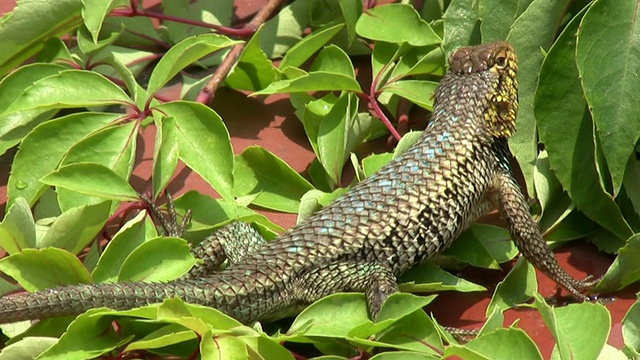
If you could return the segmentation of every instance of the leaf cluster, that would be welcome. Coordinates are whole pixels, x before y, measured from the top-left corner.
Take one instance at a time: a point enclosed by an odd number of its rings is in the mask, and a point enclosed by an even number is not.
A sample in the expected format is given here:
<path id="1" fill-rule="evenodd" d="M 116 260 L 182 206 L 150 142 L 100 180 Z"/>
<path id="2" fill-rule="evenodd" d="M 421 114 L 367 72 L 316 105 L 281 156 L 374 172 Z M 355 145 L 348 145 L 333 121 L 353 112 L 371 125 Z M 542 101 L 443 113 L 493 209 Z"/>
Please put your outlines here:
<path id="1" fill-rule="evenodd" d="M 138 8 L 137 2 L 120 0 L 20 0 L 14 10 L 0 19 L 0 37 L 4 42 L 0 58 L 0 154 L 14 154 L 7 186 L 6 215 L 0 226 L 0 245 L 8 255 L 0 261 L 0 270 L 18 283 L 0 279 L 3 294 L 19 287 L 33 292 L 67 284 L 124 281 L 169 281 L 186 273 L 196 261 L 190 253 L 191 245 L 232 220 L 251 222 L 269 239 L 284 230 L 253 208 L 257 207 L 307 216 L 347 190 L 342 173 L 345 165 L 354 167 L 357 181 L 371 174 L 415 141 L 417 132 L 406 133 L 410 107 L 432 111 L 432 94 L 446 69 L 446 58 L 458 46 L 505 39 L 514 44 L 519 56 L 520 110 L 517 133 L 509 143 L 522 171 L 528 194 L 540 200 L 535 212 L 548 239 L 556 243 L 585 238 L 604 251 L 619 254 L 597 290 L 615 291 L 639 280 L 640 208 L 640 104 L 637 12 L 634 3 L 624 0 L 569 1 L 427 0 L 418 8 L 402 3 L 367 7 L 359 0 L 320 1 L 296 0 L 278 8 L 277 13 L 253 32 L 245 33 L 232 27 L 234 1 L 165 0 L 157 10 Z M 213 309 L 185 304 L 178 299 L 129 311 L 94 309 L 76 318 L 47 319 L 30 328 L 27 324 L 1 326 L 8 340 L 0 358 L 95 358 L 142 351 L 167 356 L 214 358 L 294 358 L 282 343 L 297 344 L 327 359 L 354 357 L 427 359 L 457 356 L 467 359 L 543 358 L 534 341 L 515 323 L 504 329 L 502 311 L 531 299 L 555 339 L 554 358 L 640 357 L 640 309 L 637 302 L 629 309 L 622 326 L 625 345 L 623 352 L 605 344 L 611 328 L 611 314 L 600 304 L 579 304 L 552 309 L 539 296 L 533 267 L 521 258 L 495 292 L 486 312 L 487 320 L 478 339 L 461 345 L 421 309 L 434 299 L 397 293 L 386 302 L 379 322 L 370 322 L 362 295 L 336 293 L 305 309 L 285 332 L 245 326 Z M 222 84 L 255 97 L 286 93 L 318 159 L 309 166 L 306 179 L 268 150 L 253 145 L 236 155 L 223 119 L 202 101 L 203 87 L 214 78 L 209 70 L 221 65 L 239 45 L 243 49 Z M 193 220 L 184 239 L 161 236 L 144 211 L 126 220 L 107 244 L 97 241 L 107 222 L 141 208 L 137 189 L 131 185 L 140 133 L 155 131 L 153 168 L 147 192 L 157 199 L 174 177 L 180 162 L 199 175 L 221 196 L 215 199 L 192 191 L 175 200 L 179 215 L 193 210 Z M 476 223 L 440 257 L 404 274 L 403 291 L 485 291 L 484 287 L 458 277 L 436 265 L 455 267 L 470 265 L 494 270 L 518 254 L 505 229 Z M 363 143 L 389 133 L 400 141 L 395 151 L 359 159 L 353 153 Z M 164 98 L 163 89 L 176 80 L 183 84 L 179 100 Z M 353 64 L 365 57 L 371 81 L 363 85 L 362 67 Z"/>

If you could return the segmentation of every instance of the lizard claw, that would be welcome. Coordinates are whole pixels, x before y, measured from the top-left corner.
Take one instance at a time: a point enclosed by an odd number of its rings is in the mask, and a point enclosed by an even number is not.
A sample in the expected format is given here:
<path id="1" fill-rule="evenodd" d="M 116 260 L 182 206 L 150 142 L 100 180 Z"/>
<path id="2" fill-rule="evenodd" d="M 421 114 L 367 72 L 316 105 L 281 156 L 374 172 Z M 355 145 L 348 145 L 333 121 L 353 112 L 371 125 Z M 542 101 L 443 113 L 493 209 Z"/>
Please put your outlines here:
<path id="1" fill-rule="evenodd" d="M 143 194 L 138 194 L 146 208 L 160 223 L 164 231 L 166 236 L 177 237 L 182 237 L 192 217 L 192 213 L 189 209 L 185 214 L 180 224 L 178 224 L 178 218 L 172 196 L 168 192 L 166 193 L 167 199 L 167 204 L 168 216 L 165 216 L 160 209 L 150 198 Z"/>
<path id="2" fill-rule="evenodd" d="M 588 302 L 593 301 L 598 299 L 598 297 L 594 295 L 586 295 L 582 293 L 590 290 L 601 281 L 603 277 L 596 278 L 591 275 L 580 281 L 574 280 L 564 286 L 572 295 L 576 299 L 583 302 Z"/>

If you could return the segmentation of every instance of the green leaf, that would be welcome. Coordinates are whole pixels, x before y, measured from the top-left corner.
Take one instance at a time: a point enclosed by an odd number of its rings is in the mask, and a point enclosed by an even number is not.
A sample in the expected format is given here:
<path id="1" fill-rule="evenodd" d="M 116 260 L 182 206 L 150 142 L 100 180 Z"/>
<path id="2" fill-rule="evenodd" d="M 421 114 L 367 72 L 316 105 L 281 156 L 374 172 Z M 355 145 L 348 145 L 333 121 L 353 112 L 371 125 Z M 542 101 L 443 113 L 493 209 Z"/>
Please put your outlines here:
<path id="1" fill-rule="evenodd" d="M 91 278 L 89 273 L 76 256 L 62 249 L 53 248 L 38 249 L 24 249 L 22 252 L 0 259 L 0 271 L 14 278 L 22 287 L 31 292 L 53 288 L 63 285 L 86 283 L 91 283 Z"/>
<path id="2" fill-rule="evenodd" d="M 352 77 L 341 74 L 319 71 L 307 74 L 291 80 L 280 80 L 272 83 L 266 88 L 250 95 L 252 96 L 263 95 L 267 95 L 279 93 L 308 92 L 321 91 L 348 91 L 362 93 L 359 83 Z"/>
<path id="3" fill-rule="evenodd" d="M 481 39 L 479 29 L 479 2 L 474 0 L 452 0 L 442 17 L 444 24 L 443 48 L 445 57 L 448 58 L 452 54 L 454 50 L 462 46 L 480 43 Z"/>
<path id="4" fill-rule="evenodd" d="M 400 58 L 398 63 L 389 78 L 395 78 L 404 77 L 412 75 L 430 74 L 435 75 L 444 75 L 445 71 L 445 61 L 443 49 L 440 47 L 434 47 L 430 46 L 428 47 L 412 48 Z"/>
<path id="5" fill-rule="evenodd" d="M 512 260 L 519 252 L 519 251 L 511 239 L 510 233 L 505 228 L 478 223 L 474 223 L 467 230 L 462 233 L 456 241 L 469 237 L 480 242 L 485 250 L 499 263 L 503 263 Z"/>
<path id="6" fill-rule="evenodd" d="M 457 345 L 453 345 L 445 349 L 444 356 L 445 358 L 456 355 L 466 359 L 505 359 L 542 360 L 543 358 L 538 348 L 531 338 L 522 329 L 512 328 L 507 329 L 498 329 L 479 338 L 472 340 L 463 346 Z M 473 356 L 474 354 L 479 357 Z"/>
<path id="7" fill-rule="evenodd" d="M 319 125 L 317 141 L 318 149 L 318 158 L 322 165 L 334 184 L 339 184 L 342 176 L 342 170 L 349 154 L 346 148 L 347 139 L 352 120 L 358 108 L 358 99 L 350 93 L 343 93 Z"/>
<path id="8" fill-rule="evenodd" d="M 347 293 L 337 293 L 325 297 L 315 302 L 300 313 L 296 318 L 287 333 L 289 335 L 297 335 L 327 337 L 345 337 L 355 327 L 365 323 L 371 324 L 367 310 L 366 300 L 363 294 Z"/>
<path id="9" fill-rule="evenodd" d="M 71 147 L 61 161 L 60 166 L 71 165 L 81 163 L 90 163 L 99 164 L 110 169 L 122 179 L 129 179 L 135 162 L 136 148 L 137 142 L 133 141 L 138 133 L 140 122 L 133 121 L 113 126 L 101 128 L 86 136 Z M 56 190 L 58 194 L 58 200 L 60 207 L 63 211 L 74 207 L 102 202 L 104 198 L 85 195 L 75 191 L 68 190 L 59 186 Z"/>
<path id="10" fill-rule="evenodd" d="M 33 64 L 43 65 L 42 63 L 46 63 L 45 65 L 53 65 L 51 63 L 55 61 L 68 61 L 72 63 L 76 61 L 71 54 L 69 49 L 65 43 L 62 39 L 57 37 L 46 40 L 44 44 L 44 48 L 38 54 L 36 60 L 37 62 Z M 15 71 L 25 67 L 29 65 L 24 65 Z"/>
<path id="11" fill-rule="evenodd" d="M 172 117 L 164 117 L 157 128 L 153 160 L 153 169 L 152 186 L 154 198 L 159 196 L 172 178 L 177 167 L 179 156 L 179 145 L 177 139 L 176 119 Z"/>
<path id="12" fill-rule="evenodd" d="M 622 320 L 622 335 L 626 349 L 635 356 L 640 356 L 640 302 L 636 301 L 629 309 Z"/>
<path id="13" fill-rule="evenodd" d="M 268 58 L 272 59 L 280 57 L 288 50 L 300 40 L 305 29 L 308 28 L 314 0 L 296 0 L 283 7 L 271 18 L 264 24 L 260 41 L 261 48 Z"/>
<path id="14" fill-rule="evenodd" d="M 533 175 L 538 149 L 538 143 L 536 131 L 536 121 L 533 110 L 534 96 L 538 81 L 538 76 L 544 56 L 539 49 L 549 49 L 556 36 L 556 29 L 560 26 L 565 14 L 569 0 L 539 0 L 532 3 L 513 24 L 507 40 L 512 43 L 518 55 L 518 64 L 519 102 L 520 106 L 517 121 L 516 132 L 509 142 L 510 148 L 518 161 L 522 170 L 529 196 L 534 196 Z"/>
<path id="15" fill-rule="evenodd" d="M 82 6 L 81 0 L 61 0 L 53 2 L 45 0 L 23 0 L 18 3 L 11 13 L 5 14 L 0 22 L 0 39 L 4 39 L 3 50 L 0 54 L 0 77 L 2 77 L 21 63 L 40 51 L 43 47 L 46 39 L 69 32 L 81 23 L 80 13 Z"/>
<path id="16" fill-rule="evenodd" d="M 538 310 L 557 343 L 551 357 L 562 359 L 576 359 L 597 358 L 605 344 L 609 334 L 611 323 L 611 317 L 604 305 L 590 303 L 572 304 L 562 307 L 556 308 L 548 306 L 540 295 L 535 295 L 535 306 Z"/>
<path id="17" fill-rule="evenodd" d="M 363 3 L 359 1 L 343 0 L 338 1 L 341 11 L 347 30 L 347 41 L 350 47 L 356 37 L 356 26 L 358 18 L 360 17 L 363 11 Z"/>
<path id="18" fill-rule="evenodd" d="M 595 144 L 593 138 L 593 126 L 584 97 L 575 60 L 575 36 L 581 16 L 577 15 L 567 26 L 554 46 L 550 49 L 541 69 L 539 83 L 535 101 L 535 115 L 538 119 L 540 138 L 547 150 L 550 164 L 558 179 L 577 207 L 593 220 L 623 240 L 634 234 L 623 217 L 618 206 L 602 186 L 595 159 Z"/>
<path id="19" fill-rule="evenodd" d="M 574 207 L 572 201 L 551 169 L 547 150 L 543 150 L 538 154 L 534 174 L 534 183 L 540 204 L 542 213 L 539 222 L 540 228 L 544 231 L 552 226 L 561 222 L 570 214 Z"/>
<path id="20" fill-rule="evenodd" d="M 428 110 L 433 111 L 433 95 L 438 85 L 437 82 L 421 80 L 399 80 L 383 86 L 381 90 L 400 96 Z"/>
<path id="21" fill-rule="evenodd" d="M 314 189 L 312 185 L 278 157 L 262 148 L 255 146 L 249 146 L 240 155 L 236 156 L 234 176 L 235 196 L 239 197 L 255 193 L 257 197 L 253 200 L 254 204 L 270 209 L 292 213 L 296 213 L 300 205 L 300 199 L 307 191 Z"/>
<path id="22" fill-rule="evenodd" d="M 597 135 L 613 181 L 613 196 L 618 193 L 622 184 L 626 166 L 640 137 L 640 83 L 637 76 L 640 71 L 640 30 L 637 25 L 640 20 L 636 2 L 614 0 L 595 0 L 583 17 L 578 32 L 576 59 L 585 95 L 597 129 Z M 601 67 L 606 63 L 606 71 Z"/>
<path id="23" fill-rule="evenodd" d="M 483 325 L 479 335 L 477 336 L 481 336 L 490 332 L 503 328 L 504 320 L 504 314 L 502 310 L 496 307 L 495 307 L 493 311 L 488 315 L 484 325 Z"/>
<path id="24" fill-rule="evenodd" d="M 356 31 L 358 35 L 372 40 L 396 43 L 407 43 L 413 46 L 422 46 L 439 44 L 441 40 L 437 34 L 433 31 L 427 22 L 421 19 L 417 11 L 412 6 L 404 4 L 389 4 L 371 8 L 361 15 L 356 24 Z M 402 27 L 397 25 L 402 23 Z"/>
<path id="25" fill-rule="evenodd" d="M 388 74 L 393 68 L 394 63 L 397 59 L 402 49 L 401 45 L 385 42 L 376 42 L 371 56 L 372 70 L 372 76 L 378 79 L 377 90 L 382 85 L 384 85 L 384 80 L 388 80 Z"/>
<path id="26" fill-rule="evenodd" d="M 295 360 L 295 359 L 291 351 L 279 343 L 274 339 L 262 333 L 258 336 L 253 336 L 251 335 L 239 337 L 247 346 L 253 350 L 253 352 L 259 353 L 263 356 L 265 360 Z"/>
<path id="27" fill-rule="evenodd" d="M 408 350 L 413 350 L 415 355 L 419 353 L 427 355 L 436 356 L 436 359 L 440 359 L 444 346 L 442 340 L 436 328 L 437 326 L 433 320 L 423 311 L 416 309 L 417 310 L 399 319 L 377 336 L 380 346 L 387 347 L 393 347 L 397 349 Z"/>
<path id="28" fill-rule="evenodd" d="M 497 309 L 504 311 L 530 299 L 537 292 L 537 283 L 534 266 L 529 263 L 524 257 L 520 257 L 513 268 L 507 275 L 503 281 L 498 284 L 486 312 L 487 316 Z"/>
<path id="29" fill-rule="evenodd" d="M 405 293 L 396 293 L 390 295 L 385 301 L 378 316 L 377 322 L 381 322 L 387 320 L 396 320 L 404 317 L 414 312 L 423 308 L 433 301 L 437 295 L 425 296 L 424 297 Z"/>
<path id="30" fill-rule="evenodd" d="M 138 199 L 137 193 L 126 180 L 119 176 L 112 170 L 102 165 L 93 163 L 76 163 L 63 166 L 40 179 L 44 183 L 48 185 L 60 187 L 84 194 L 99 197 L 104 199 L 120 201 L 132 201 Z"/>
<path id="31" fill-rule="evenodd" d="M 106 311 L 103 309 L 92 309 L 87 312 L 79 316 L 70 324 L 65 333 L 61 336 L 59 341 L 42 354 L 38 359 L 57 360 L 79 360 L 96 358 L 124 345 L 133 339 L 136 335 L 122 335 L 117 332 L 113 326 L 111 318 L 99 315 Z"/>
<path id="32" fill-rule="evenodd" d="M 234 5 L 233 1 L 217 1 L 193 2 L 189 0 L 175 0 L 162 3 L 162 12 L 166 15 L 189 20 L 193 20 L 210 24 L 225 26 L 230 26 L 234 10 Z M 187 37 L 211 32 L 211 30 L 195 24 L 169 21 L 164 21 L 161 26 L 166 27 L 168 33 L 167 36 L 175 43 L 185 39 Z"/>
<path id="33" fill-rule="evenodd" d="M 247 347 L 241 340 L 231 336 L 223 335 L 217 336 L 214 338 L 209 332 L 209 336 L 204 336 L 200 344 L 200 348 L 203 358 L 214 359 L 244 360 L 249 358 Z"/>
<path id="34" fill-rule="evenodd" d="M 190 246 L 185 240 L 177 238 L 165 237 L 159 237 L 143 243 L 134 250 L 130 254 L 123 263 L 118 277 L 118 281 L 133 281 L 162 282 L 172 280 L 186 273 L 195 264 L 196 260 L 190 252 Z"/>
<path id="35" fill-rule="evenodd" d="M 619 248 L 618 254 L 613 263 L 609 268 L 602 281 L 597 287 L 597 290 L 618 290 L 640 280 L 640 269 L 637 264 L 640 263 L 640 234 L 635 234 L 627 240 L 626 245 L 620 249 Z"/>
<path id="36" fill-rule="evenodd" d="M 33 216 L 29 205 L 24 198 L 18 198 L 9 209 L 0 225 L 0 247 L 10 255 L 17 253 L 23 249 L 35 247 L 36 241 L 35 225 Z"/>
<path id="37" fill-rule="evenodd" d="M 279 66 L 280 69 L 284 69 L 287 67 L 299 67 L 313 55 L 317 51 L 329 41 L 344 27 L 344 23 L 339 24 L 316 30 L 298 42 L 288 50 L 282 59 Z"/>
<path id="38" fill-rule="evenodd" d="M 0 91 L 3 95 L 0 99 L 0 113 L 4 112 L 20 95 L 26 88 L 31 86 L 35 81 L 48 76 L 53 75 L 65 70 L 66 68 L 58 65 L 50 64 L 35 63 L 23 66 L 17 69 L 13 72 L 5 77 L 0 84 Z M 36 126 L 42 122 L 47 120 L 55 114 L 56 110 L 39 110 L 20 111 L 0 118 L 0 154 L 4 154 L 9 149 L 18 143 Z"/>
<path id="39" fill-rule="evenodd" d="M 556 223 L 549 227 L 544 235 L 546 242 L 565 241 L 576 240 L 595 235 L 598 231 L 603 229 L 577 209 L 574 209 L 558 223 Z M 616 240 L 609 242 L 607 238 L 606 240 L 603 237 L 602 241 L 607 241 L 609 245 L 614 246 Z"/>
<path id="40" fill-rule="evenodd" d="M 164 115 L 174 117 L 176 121 L 177 129 L 176 133 L 179 146 L 180 159 L 190 168 L 200 175 L 207 182 L 226 200 L 232 201 L 234 184 L 233 176 L 234 164 L 234 157 L 229 134 L 221 118 L 211 109 L 203 104 L 183 101 L 176 101 L 157 106 L 155 109 Z"/>
<path id="41" fill-rule="evenodd" d="M 111 10 L 119 6 L 129 5 L 129 2 L 125 0 L 110 0 L 106 1 L 98 0 L 82 0 L 83 5 L 82 12 L 82 16 L 86 27 L 91 34 L 94 42 L 98 43 L 98 36 L 102 27 L 102 23 Z"/>
<path id="42" fill-rule="evenodd" d="M 348 333 L 347 338 L 353 344 L 357 346 L 364 347 L 378 346 L 385 347 L 394 347 L 400 349 L 411 349 L 416 347 L 407 346 L 405 341 L 397 337 L 412 337 L 412 335 L 418 335 L 413 340 L 423 339 L 431 343 L 435 343 L 437 348 L 442 348 L 442 344 L 435 328 L 435 324 L 427 317 L 422 308 L 430 303 L 436 296 L 421 297 L 412 294 L 398 293 L 390 295 L 385 301 L 381 312 L 388 308 L 386 316 L 381 314 L 375 323 L 368 321 L 351 329 Z M 403 331 L 393 331 L 403 327 L 407 328 L 407 324 L 413 324 L 414 328 L 410 331 L 415 333 L 410 335 Z M 424 351 L 436 354 L 433 350 L 427 348 L 426 344 L 418 344 L 419 351 Z M 374 340 L 377 334 L 384 334 L 380 340 Z M 390 340 L 391 344 L 385 342 Z"/>
<path id="43" fill-rule="evenodd" d="M 175 345 L 184 342 L 197 339 L 197 334 L 190 330 L 178 324 L 171 324 L 151 332 L 143 337 L 139 341 L 134 341 L 127 345 L 124 352 L 129 352 L 139 350 L 160 349 L 169 346 Z"/>
<path id="44" fill-rule="evenodd" d="M 190 37 L 171 47 L 158 63 L 150 76 L 147 90 L 150 95 L 154 94 L 183 69 L 204 56 L 221 49 L 241 43 L 242 42 L 232 40 L 222 35 L 212 34 L 204 34 Z"/>
<path id="45" fill-rule="evenodd" d="M 399 278 L 401 291 L 414 292 L 432 292 L 450 290 L 464 292 L 487 291 L 484 287 L 455 276 L 443 270 L 431 263 L 428 262 L 410 269 Z"/>
<path id="46" fill-rule="evenodd" d="M 54 75 L 48 76 L 34 82 L 32 86 L 26 88 L 5 111 L 2 116 L 21 111 L 38 109 L 43 110 L 52 109 L 85 107 L 105 105 L 116 105 L 130 104 L 131 100 L 122 89 L 98 73 L 81 70 L 66 70 Z"/>
<path id="47" fill-rule="evenodd" d="M 338 198 L 346 193 L 348 189 L 346 188 L 339 188 L 330 193 L 326 193 L 319 190 L 311 190 L 303 195 L 300 201 L 300 207 L 298 211 L 298 216 L 297 223 L 300 223 L 323 207 L 329 205 Z"/>
<path id="48" fill-rule="evenodd" d="M 315 59 L 311 67 L 310 72 L 324 72 L 344 75 L 352 78 L 356 80 L 355 70 L 349 56 L 340 48 L 334 45 L 329 45 L 322 50 Z"/>
<path id="49" fill-rule="evenodd" d="M 498 41 L 506 39 L 513 24 L 516 19 L 526 8 L 526 2 L 532 0 L 522 1 L 512 1 L 506 2 L 498 0 L 487 0 L 479 2 L 479 8 L 478 15 L 481 20 L 481 30 L 483 42 L 487 42 Z"/>
<path id="50" fill-rule="evenodd" d="M 109 64 L 112 70 L 105 71 L 106 74 L 116 76 L 123 81 L 128 91 L 138 108 L 143 109 L 146 101 L 146 93 L 137 82 L 134 73 L 139 74 L 142 70 L 151 60 L 153 54 L 148 52 L 111 46 L 109 49 L 109 56 L 102 60 L 105 64 Z M 96 67 L 101 70 L 100 67 Z"/>
<path id="51" fill-rule="evenodd" d="M 226 78 L 225 83 L 230 87 L 237 90 L 257 91 L 263 89 L 278 78 L 278 71 L 260 48 L 260 37 L 263 27 L 260 27 L 256 33 L 249 40 L 232 70 Z"/>
<path id="52" fill-rule="evenodd" d="M 178 297 L 165 300 L 159 307 L 158 310 L 158 320 L 173 322 L 180 324 L 186 328 L 190 329 L 200 336 L 204 336 L 210 330 L 206 324 L 199 318 L 191 316 L 191 314 L 185 303 Z"/>
<path id="53" fill-rule="evenodd" d="M 484 228 L 475 228 L 476 232 L 471 235 L 472 231 L 466 231 L 454 241 L 450 247 L 446 249 L 443 255 L 451 256 L 461 262 L 467 263 L 473 266 L 491 269 L 500 269 L 498 263 L 484 246 L 484 244 L 476 237 Z M 494 238 L 487 239 L 485 236 L 485 239 L 492 241 L 497 240 Z M 506 241 L 511 240 L 507 234 Z"/>
<path id="54" fill-rule="evenodd" d="M 401 360 L 399 359 L 406 360 L 436 360 L 442 357 L 438 356 L 426 354 L 416 352 L 402 351 L 395 352 L 385 352 L 377 354 L 370 358 L 372 360 Z"/>
<path id="55" fill-rule="evenodd" d="M 9 345 L 3 348 L 0 354 L 0 360 L 35 359 L 43 352 L 56 343 L 59 339 L 52 337 L 48 337 L 40 336 L 42 337 L 30 336 Z"/>
<path id="56" fill-rule="evenodd" d="M 362 163 L 363 177 L 368 177 L 372 175 L 379 170 L 393 159 L 393 154 L 389 153 L 383 153 L 379 154 L 373 154 L 363 159 L 362 158 Z M 359 179 L 364 181 L 364 178 Z"/>
<path id="57" fill-rule="evenodd" d="M 146 241 L 147 237 L 146 231 L 150 226 L 153 230 L 153 225 L 150 219 L 146 216 L 146 212 L 141 211 L 133 218 L 125 223 L 118 231 L 108 243 L 104 251 L 100 257 L 96 266 L 92 273 L 92 277 L 96 283 L 117 281 L 122 266 L 129 255 L 139 246 Z"/>
<path id="58" fill-rule="evenodd" d="M 8 188 L 9 206 L 17 197 L 23 197 L 32 205 L 48 187 L 40 182 L 40 178 L 54 170 L 70 147 L 88 134 L 116 120 L 122 114 L 81 113 L 77 113 L 55 119 L 38 126 L 24 139 L 13 161 L 11 176 L 9 177 Z M 49 139 L 56 139 L 54 142 Z"/>
<path id="59" fill-rule="evenodd" d="M 50 227 L 44 236 L 37 241 L 37 247 L 42 248 L 52 246 L 65 249 L 74 254 L 81 252 L 98 234 L 103 228 L 108 219 L 110 208 L 110 202 L 102 202 L 97 204 L 75 207 L 68 210 L 61 214 Z"/>
<path id="60" fill-rule="evenodd" d="M 104 33 L 100 40 L 94 41 L 94 40 L 92 35 L 84 25 L 78 28 L 76 34 L 77 46 L 81 53 L 86 56 L 97 54 L 102 50 L 108 51 L 107 48 L 115 43 L 123 32 L 124 28 L 117 29 L 113 29 L 113 31 L 109 33 Z M 96 70 L 94 68 L 90 70 Z"/>
<path id="61" fill-rule="evenodd" d="M 304 102 L 304 106 L 300 105 L 297 108 L 296 114 L 303 124 L 307 137 L 315 153 L 319 155 L 318 142 L 318 133 L 320 125 L 337 101 L 338 99 L 334 94 L 330 93 L 318 99 L 311 98 L 311 97 Z M 298 97 L 309 97 L 305 94 L 294 94 L 296 93 L 290 95 L 293 103 Z"/>
<path id="62" fill-rule="evenodd" d="M 207 325 L 218 330 L 230 330 L 242 327 L 242 323 L 214 308 L 193 304 L 184 303 L 181 299 L 177 298 L 165 300 L 158 310 L 158 319 L 165 321 L 171 321 L 182 325 L 195 331 L 200 331 L 203 325 Z M 185 316 L 192 319 L 184 319 L 187 321 L 182 321 Z M 198 323 L 190 321 L 197 318 Z"/>

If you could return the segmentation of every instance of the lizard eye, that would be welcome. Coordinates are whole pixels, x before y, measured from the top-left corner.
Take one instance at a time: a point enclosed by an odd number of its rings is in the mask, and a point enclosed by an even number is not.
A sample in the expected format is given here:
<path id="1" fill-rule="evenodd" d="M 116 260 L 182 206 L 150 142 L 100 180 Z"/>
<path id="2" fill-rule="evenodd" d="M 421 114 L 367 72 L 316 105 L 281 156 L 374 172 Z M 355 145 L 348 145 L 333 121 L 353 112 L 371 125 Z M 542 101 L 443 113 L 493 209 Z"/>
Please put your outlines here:
<path id="1" fill-rule="evenodd" d="M 499 55 L 501 56 L 496 57 L 495 62 L 496 67 L 499 69 L 503 69 L 506 67 L 507 63 L 507 58 L 503 55 Z"/>

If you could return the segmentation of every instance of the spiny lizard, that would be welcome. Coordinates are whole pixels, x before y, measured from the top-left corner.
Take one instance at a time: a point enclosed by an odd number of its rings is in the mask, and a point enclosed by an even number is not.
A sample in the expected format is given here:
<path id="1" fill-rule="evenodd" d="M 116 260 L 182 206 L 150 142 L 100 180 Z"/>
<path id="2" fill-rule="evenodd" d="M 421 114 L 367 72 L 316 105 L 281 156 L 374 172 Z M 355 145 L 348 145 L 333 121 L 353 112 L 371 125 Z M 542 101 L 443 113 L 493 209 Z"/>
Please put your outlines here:
<path id="1" fill-rule="evenodd" d="M 480 216 L 497 207 L 507 222 L 509 232 L 522 254 L 538 268 L 581 300 L 589 299 L 580 292 L 593 286 L 598 280 L 576 281 L 562 269 L 544 240 L 510 168 L 507 138 L 514 132 L 518 105 L 516 53 L 508 43 L 499 42 L 460 48 L 450 57 L 450 71 L 441 81 L 435 94 L 435 107 L 431 121 L 415 145 L 333 203 L 273 241 L 266 244 L 248 224 L 236 223 L 216 233 L 192 251 L 205 262 L 183 278 L 166 283 L 131 283 L 74 285 L 28 294 L 9 295 L 0 299 L 0 323 L 29 319 L 77 314 L 96 307 L 127 309 L 161 301 L 177 295 L 187 302 L 214 307 L 243 322 L 275 319 L 293 315 L 310 303 L 332 293 L 348 291 L 365 292 L 371 316 L 375 319 L 385 299 L 398 290 L 397 279 L 402 273 L 447 248 L 458 235 Z M 224 270 L 214 271 L 226 257 L 229 264 Z"/>

